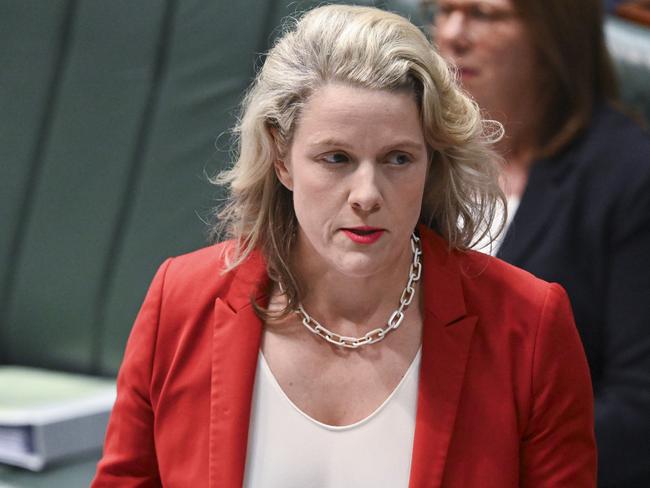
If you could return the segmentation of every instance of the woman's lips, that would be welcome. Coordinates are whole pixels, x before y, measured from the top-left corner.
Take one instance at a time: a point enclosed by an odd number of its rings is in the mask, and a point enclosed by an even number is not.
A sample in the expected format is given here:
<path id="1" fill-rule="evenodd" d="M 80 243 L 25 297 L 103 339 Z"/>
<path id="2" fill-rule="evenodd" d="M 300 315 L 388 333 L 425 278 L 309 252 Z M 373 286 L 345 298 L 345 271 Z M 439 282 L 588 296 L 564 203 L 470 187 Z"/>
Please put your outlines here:
<path id="1" fill-rule="evenodd" d="M 371 244 L 377 241 L 384 234 L 384 229 L 369 227 L 355 227 L 353 228 L 343 228 L 342 230 L 349 239 L 356 243 L 361 244 Z"/>
<path id="2" fill-rule="evenodd" d="M 460 75 L 461 78 L 466 80 L 474 78 L 478 75 L 478 70 L 476 69 L 471 68 L 467 67 L 459 67 L 458 71 Z"/>

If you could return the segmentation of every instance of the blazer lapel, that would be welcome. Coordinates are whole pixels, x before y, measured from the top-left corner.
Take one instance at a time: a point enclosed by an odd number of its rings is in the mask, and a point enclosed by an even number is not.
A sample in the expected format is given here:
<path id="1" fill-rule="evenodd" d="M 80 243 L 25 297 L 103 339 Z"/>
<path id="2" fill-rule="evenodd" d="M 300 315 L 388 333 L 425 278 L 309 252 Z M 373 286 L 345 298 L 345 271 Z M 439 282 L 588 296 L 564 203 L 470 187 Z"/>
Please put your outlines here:
<path id="1" fill-rule="evenodd" d="M 531 169 L 527 185 L 519 206 L 510 226 L 507 231 L 496 257 L 498 257 L 516 265 L 523 264 L 539 240 L 543 240 L 550 223 L 567 197 L 572 196 L 562 191 L 562 183 L 573 166 L 576 151 L 568 150 L 564 155 L 556 159 L 545 159 L 535 162 Z"/>
<path id="2" fill-rule="evenodd" d="M 265 299 L 264 290 L 268 281 L 265 264 L 259 255 L 255 255 L 237 269 L 230 288 L 224 297 L 217 298 L 214 308 L 214 326 L 212 356 L 210 402 L 209 487 L 241 487 L 243 483 L 252 395 L 261 336 L 262 324 L 250 303 L 253 296 L 262 306 Z"/>
<path id="3" fill-rule="evenodd" d="M 447 244 L 432 232 L 421 228 L 424 269 L 423 285 L 424 315 L 422 354 L 415 434 L 409 488 L 441 487 L 449 443 L 452 436 L 472 337 L 478 317 L 467 315 L 458 264 L 454 257 L 446 248 Z"/>

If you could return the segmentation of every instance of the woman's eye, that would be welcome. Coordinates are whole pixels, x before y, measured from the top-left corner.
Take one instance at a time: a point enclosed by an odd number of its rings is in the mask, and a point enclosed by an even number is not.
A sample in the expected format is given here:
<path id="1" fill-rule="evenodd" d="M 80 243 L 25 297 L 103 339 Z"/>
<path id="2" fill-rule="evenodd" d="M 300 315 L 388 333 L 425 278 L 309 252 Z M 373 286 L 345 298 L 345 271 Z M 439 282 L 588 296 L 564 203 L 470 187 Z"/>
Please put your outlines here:
<path id="1" fill-rule="evenodd" d="M 486 7 L 482 5 L 476 5 L 470 8 L 468 13 L 471 18 L 479 20 L 489 20 L 492 16 L 492 12 Z"/>
<path id="2" fill-rule="evenodd" d="M 452 14 L 454 10 L 454 7 L 447 5 L 442 4 L 437 7 L 436 11 L 436 15 L 439 16 L 448 16 Z"/>
<path id="3" fill-rule="evenodd" d="M 508 18 L 512 13 L 508 11 L 503 9 L 497 9 L 493 7 L 483 4 L 478 4 L 470 8 L 468 13 L 470 17 L 476 20 L 487 21 L 489 22 L 502 20 Z"/>
<path id="4" fill-rule="evenodd" d="M 339 164 L 344 163 L 349 161 L 349 159 L 345 154 L 341 153 L 331 153 L 331 154 L 324 155 L 322 159 L 327 163 L 332 164 Z"/>
<path id="5" fill-rule="evenodd" d="M 410 163 L 413 159 L 408 155 L 404 153 L 393 153 L 389 155 L 388 159 L 389 163 L 394 165 L 401 166 Z"/>

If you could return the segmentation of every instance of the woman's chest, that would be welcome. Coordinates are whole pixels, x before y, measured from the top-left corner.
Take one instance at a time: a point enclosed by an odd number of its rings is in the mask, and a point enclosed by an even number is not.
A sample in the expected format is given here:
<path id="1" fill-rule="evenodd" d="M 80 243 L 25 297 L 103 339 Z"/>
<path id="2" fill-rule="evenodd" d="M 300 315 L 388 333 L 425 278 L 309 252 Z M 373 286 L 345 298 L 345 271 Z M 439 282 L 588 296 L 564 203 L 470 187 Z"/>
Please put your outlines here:
<path id="1" fill-rule="evenodd" d="M 302 411 L 314 419 L 330 425 L 348 425 L 365 418 L 377 409 L 394 392 L 409 370 L 419 349 L 419 344 L 398 349 L 380 348 L 378 344 L 370 346 L 364 350 L 346 350 L 318 344 L 315 350 L 297 347 L 292 344 L 284 344 L 270 339 L 262 341 L 263 356 L 275 383 L 285 396 Z"/>
<path id="2" fill-rule="evenodd" d="M 340 426 L 326 424 L 311 417 L 290 400 L 282 390 L 270 370 L 262 354 L 259 357 L 252 404 L 244 486 L 275 488 L 313 486 L 328 488 L 343 486 L 370 487 L 381 486 L 408 487 L 416 419 L 418 377 L 420 352 L 418 353 L 402 380 L 383 403 L 367 416 L 353 423 Z"/>

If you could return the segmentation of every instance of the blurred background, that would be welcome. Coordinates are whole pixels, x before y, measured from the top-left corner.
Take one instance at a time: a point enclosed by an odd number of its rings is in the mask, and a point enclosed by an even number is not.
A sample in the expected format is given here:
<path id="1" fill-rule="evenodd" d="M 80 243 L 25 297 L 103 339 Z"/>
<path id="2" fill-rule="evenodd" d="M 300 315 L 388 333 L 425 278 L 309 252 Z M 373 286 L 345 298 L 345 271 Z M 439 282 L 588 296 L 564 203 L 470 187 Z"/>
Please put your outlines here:
<path id="1" fill-rule="evenodd" d="M 207 244 L 207 220 L 222 196 L 206 179 L 229 162 L 231 140 L 228 131 L 235 121 L 239 101 L 286 16 L 324 2 L 268 0 L 110 0 L 0 0 L 0 364 L 27 366 L 114 379 L 130 329 L 153 272 L 166 257 L 190 251 Z M 624 103 L 641 118 L 650 115 L 650 27 L 614 16 L 612 3 L 606 25 L 608 46 L 615 59 Z M 39 474 L 0 464 L 0 487 L 86 487 L 94 472 L 98 451 L 51 465 Z M 353 2 L 402 12 L 428 32 L 431 12 L 417 1 Z"/>

